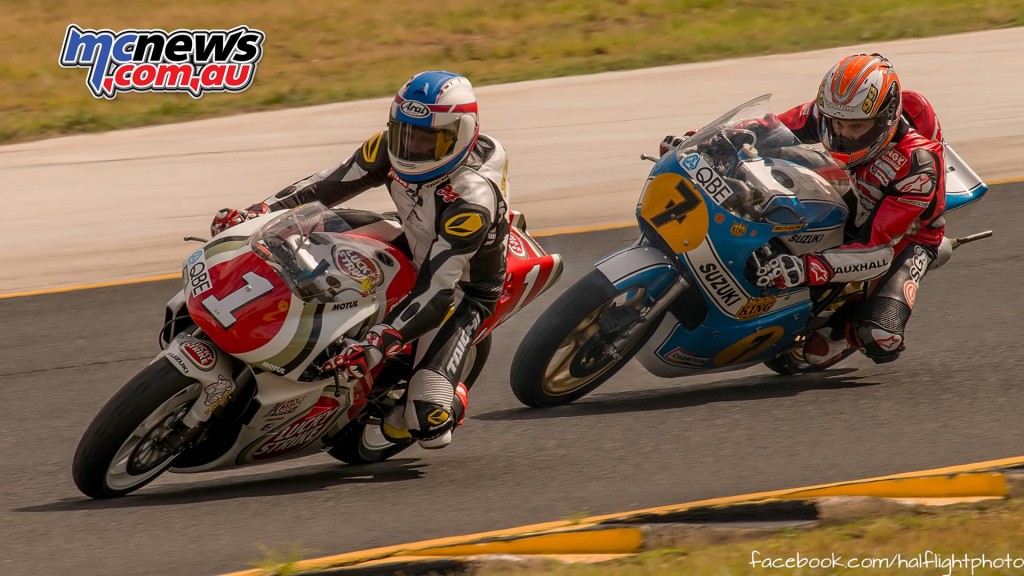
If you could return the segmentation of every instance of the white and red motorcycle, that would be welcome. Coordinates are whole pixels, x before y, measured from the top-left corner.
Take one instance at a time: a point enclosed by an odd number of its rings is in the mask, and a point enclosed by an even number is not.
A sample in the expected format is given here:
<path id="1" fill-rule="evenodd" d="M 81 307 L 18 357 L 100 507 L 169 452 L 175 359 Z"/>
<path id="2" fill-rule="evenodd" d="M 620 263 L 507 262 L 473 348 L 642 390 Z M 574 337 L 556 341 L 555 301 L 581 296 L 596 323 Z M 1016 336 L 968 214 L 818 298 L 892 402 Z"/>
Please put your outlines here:
<path id="1" fill-rule="evenodd" d="M 145 485 L 166 470 L 183 473 L 200 472 L 310 455 L 323 452 L 352 465 L 388 459 L 413 443 L 390 443 L 379 431 L 380 418 L 400 400 L 412 368 L 411 346 L 360 381 L 348 381 L 320 370 L 322 363 L 340 351 L 341 341 L 360 338 L 412 289 L 416 271 L 404 252 L 361 229 L 353 231 L 343 218 L 321 204 L 310 204 L 247 221 L 213 238 L 188 258 L 183 269 L 184 288 L 167 305 L 165 323 L 160 336 L 162 351 L 106 403 L 83 435 L 73 461 L 73 479 L 83 493 L 94 498 L 120 497 Z M 558 281 L 563 263 L 558 254 L 547 254 L 526 232 L 523 216 L 512 211 L 506 280 L 496 311 L 484 324 L 468 349 L 463 381 L 468 387 L 478 378 L 488 354 L 491 330 Z M 399 226 L 386 219 L 376 225 Z"/>

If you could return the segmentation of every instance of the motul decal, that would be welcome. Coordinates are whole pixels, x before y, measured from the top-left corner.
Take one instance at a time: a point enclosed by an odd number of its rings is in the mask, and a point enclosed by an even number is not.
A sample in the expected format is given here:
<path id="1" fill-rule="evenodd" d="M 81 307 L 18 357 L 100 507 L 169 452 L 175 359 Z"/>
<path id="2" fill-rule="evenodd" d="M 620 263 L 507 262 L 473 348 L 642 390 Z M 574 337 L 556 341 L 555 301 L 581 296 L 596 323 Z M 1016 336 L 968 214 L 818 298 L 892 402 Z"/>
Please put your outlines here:
<path id="1" fill-rule="evenodd" d="M 341 407 L 337 400 L 327 397 L 321 397 L 315 405 L 305 415 L 283 427 L 253 453 L 252 460 L 264 460 L 284 455 L 301 449 L 310 443 L 318 439 L 333 421 Z"/>
<path id="2" fill-rule="evenodd" d="M 216 360 L 216 353 L 212 346 L 205 342 L 197 341 L 188 341 L 180 346 L 185 355 L 195 366 L 204 371 L 208 371 L 212 369 Z"/>

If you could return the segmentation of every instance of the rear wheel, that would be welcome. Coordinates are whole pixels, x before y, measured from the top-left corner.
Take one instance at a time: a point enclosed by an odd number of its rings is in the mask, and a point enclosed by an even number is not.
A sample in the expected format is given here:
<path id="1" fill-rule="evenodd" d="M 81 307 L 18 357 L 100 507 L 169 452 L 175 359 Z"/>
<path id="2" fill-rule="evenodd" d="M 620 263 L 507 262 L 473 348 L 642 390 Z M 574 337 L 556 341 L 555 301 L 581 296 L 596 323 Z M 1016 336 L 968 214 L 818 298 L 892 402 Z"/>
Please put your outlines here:
<path id="1" fill-rule="evenodd" d="M 163 358 L 142 370 L 114 395 L 95 417 L 80 441 L 73 460 L 72 473 L 75 483 L 84 494 L 93 498 L 106 498 L 122 496 L 140 488 L 153 480 L 163 472 L 180 452 L 180 448 L 173 448 L 166 440 L 179 433 L 179 424 L 200 394 L 200 383 L 185 376 Z"/>
<path id="2" fill-rule="evenodd" d="M 647 297 L 646 288 L 640 285 L 618 290 L 599 270 L 594 270 L 559 296 L 530 329 L 516 353 L 511 368 L 511 384 L 514 395 L 524 404 L 531 407 L 547 407 L 571 403 L 596 389 L 630 360 L 661 320 L 654 318 L 638 325 Z"/>
<path id="3" fill-rule="evenodd" d="M 354 420 L 345 426 L 337 436 L 332 447 L 327 453 L 333 457 L 348 464 L 369 464 L 383 461 L 403 451 L 414 444 L 414 439 L 395 444 L 384 437 L 380 429 L 380 423 L 368 423 L 364 420 Z"/>

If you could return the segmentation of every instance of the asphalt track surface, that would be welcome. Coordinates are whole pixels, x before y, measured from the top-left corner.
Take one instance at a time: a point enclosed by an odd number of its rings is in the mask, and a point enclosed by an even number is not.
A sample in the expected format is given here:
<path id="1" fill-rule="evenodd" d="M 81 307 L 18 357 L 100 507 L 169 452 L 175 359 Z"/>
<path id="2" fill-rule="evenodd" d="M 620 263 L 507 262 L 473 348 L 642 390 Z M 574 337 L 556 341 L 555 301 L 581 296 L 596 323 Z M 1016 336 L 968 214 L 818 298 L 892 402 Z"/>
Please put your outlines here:
<path id="1" fill-rule="evenodd" d="M 1024 388 L 1019 381 L 1019 279 L 1024 276 L 1018 213 L 1022 183 L 995 186 L 973 213 L 950 227 L 953 236 L 993 228 L 994 238 L 963 247 L 949 265 L 928 275 L 908 333 L 909 349 L 899 362 L 877 366 L 858 356 L 821 375 L 782 378 L 763 368 L 689 379 L 664 380 L 648 375 L 634 362 L 594 394 L 571 406 L 540 411 L 519 406 L 508 386 L 510 358 L 526 330 L 554 297 L 590 269 L 590 261 L 630 243 L 636 231 L 627 229 L 543 238 L 546 249 L 564 254 L 568 266 L 561 282 L 497 331 L 493 356 L 471 396 L 469 418 L 450 447 L 436 453 L 413 448 L 387 464 L 351 467 L 322 455 L 280 464 L 199 475 L 166 475 L 135 494 L 115 501 L 92 501 L 79 494 L 69 477 L 71 460 L 80 435 L 103 403 L 156 353 L 163 306 L 178 284 L 172 281 L 0 300 L 0 373 L 4 400 L 0 411 L 0 575 L 212 574 L 249 568 L 272 550 L 308 557 L 561 519 L 580 513 L 600 514 L 695 500 L 1018 456 L 1024 434 Z"/>

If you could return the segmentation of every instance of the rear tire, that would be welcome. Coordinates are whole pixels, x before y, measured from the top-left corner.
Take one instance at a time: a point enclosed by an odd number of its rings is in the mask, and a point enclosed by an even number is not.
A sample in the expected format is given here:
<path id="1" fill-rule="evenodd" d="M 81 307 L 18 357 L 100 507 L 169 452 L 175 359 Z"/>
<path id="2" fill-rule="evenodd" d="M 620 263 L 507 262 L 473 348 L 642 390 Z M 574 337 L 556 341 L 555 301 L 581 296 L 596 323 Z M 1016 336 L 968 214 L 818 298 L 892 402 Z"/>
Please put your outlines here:
<path id="1" fill-rule="evenodd" d="M 200 383 L 185 376 L 165 359 L 161 359 L 146 367 L 121 388 L 98 413 L 83 435 L 77 448 L 72 465 L 72 476 L 77 487 L 87 496 L 98 499 L 122 496 L 140 488 L 153 480 L 169 467 L 179 452 L 170 451 L 160 442 L 187 413 L 200 394 Z"/>
<path id="2" fill-rule="evenodd" d="M 395 444 L 386 439 L 381 432 L 379 424 L 369 424 L 359 420 L 354 420 L 348 424 L 341 430 L 328 454 L 338 460 L 352 465 L 369 464 L 383 461 L 396 455 L 414 444 L 414 439 Z"/>
<path id="3" fill-rule="evenodd" d="M 622 346 L 617 360 L 607 354 L 604 347 L 609 339 L 599 331 L 598 320 L 614 306 L 638 308 L 646 296 L 646 289 L 640 286 L 619 290 L 598 270 L 593 270 L 564 292 L 541 315 L 524 338 L 517 351 L 510 369 L 511 388 L 516 398 L 526 406 L 538 408 L 568 404 L 593 391 L 612 376 L 633 357 L 660 322 L 660 318 L 649 319 L 643 328 L 632 327 L 637 333 Z"/>

